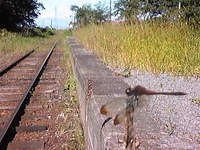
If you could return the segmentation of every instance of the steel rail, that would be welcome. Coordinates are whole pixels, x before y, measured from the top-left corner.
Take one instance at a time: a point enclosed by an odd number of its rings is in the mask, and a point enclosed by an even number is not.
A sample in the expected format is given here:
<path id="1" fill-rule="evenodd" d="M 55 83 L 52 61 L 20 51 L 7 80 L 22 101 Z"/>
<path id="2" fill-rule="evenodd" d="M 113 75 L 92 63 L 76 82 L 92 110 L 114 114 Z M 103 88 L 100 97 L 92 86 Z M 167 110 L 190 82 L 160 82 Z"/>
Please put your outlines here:
<path id="1" fill-rule="evenodd" d="M 27 57 L 32 53 L 35 51 L 33 50 L 29 52 L 14 62 L 8 66 L 1 70 L 0 71 L 0 76 L 1 76 L 7 72 L 9 70 L 15 66 L 21 61 Z"/>
<path id="2" fill-rule="evenodd" d="M 54 43 L 54 44 L 43 62 L 36 75 L 30 84 L 24 95 L 20 101 L 18 105 L 12 114 L 4 129 L 0 132 L 0 149 L 5 149 L 8 143 L 9 142 L 11 141 L 10 136 L 14 136 L 12 135 L 16 133 L 16 130 L 15 128 L 18 124 L 19 126 L 19 120 L 20 120 L 22 115 L 24 114 L 24 110 L 26 106 L 29 102 L 28 100 L 30 99 L 31 95 L 31 94 L 34 90 L 35 86 L 38 84 L 40 76 L 42 75 L 43 70 L 44 70 L 47 63 L 54 49 L 57 44 L 58 40 Z"/>

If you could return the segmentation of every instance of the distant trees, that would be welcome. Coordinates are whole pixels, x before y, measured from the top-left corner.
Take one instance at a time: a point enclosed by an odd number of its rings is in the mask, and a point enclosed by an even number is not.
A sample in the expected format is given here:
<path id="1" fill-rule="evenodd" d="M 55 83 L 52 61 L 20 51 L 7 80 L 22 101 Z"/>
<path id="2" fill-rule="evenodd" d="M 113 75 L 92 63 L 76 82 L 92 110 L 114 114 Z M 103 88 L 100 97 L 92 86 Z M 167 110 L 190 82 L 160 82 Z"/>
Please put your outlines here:
<path id="1" fill-rule="evenodd" d="M 0 29 L 6 29 L 11 31 L 15 31 L 23 29 L 29 26 L 34 25 L 34 19 L 37 18 L 40 13 L 40 9 L 44 9 L 44 6 L 36 0 L 0 0 Z"/>
<path id="2" fill-rule="evenodd" d="M 99 23 L 104 22 L 109 19 L 109 15 L 110 16 L 108 7 L 107 7 L 103 4 L 100 2 L 99 3 L 95 5 L 95 9 L 93 10 L 94 12 L 94 21 L 95 23 Z"/>
<path id="3" fill-rule="evenodd" d="M 105 5 L 100 2 L 94 6 L 96 7 L 94 8 L 92 8 L 91 5 L 87 4 L 89 5 L 86 4 L 81 7 L 75 6 L 77 5 L 73 5 L 69 8 L 73 11 L 75 11 L 75 14 L 76 24 L 79 24 L 79 26 L 83 26 L 87 25 L 91 23 L 95 23 L 96 24 L 104 22 L 108 19 L 109 15 L 109 12 L 107 7 L 105 7 Z"/>
<path id="4" fill-rule="evenodd" d="M 121 19 L 130 23 L 131 22 L 135 22 L 141 20 L 151 20 L 159 18 L 161 18 L 165 21 L 177 21 L 182 20 L 191 25 L 198 26 L 200 26 L 200 0 L 116 0 L 114 3 L 114 15 Z M 76 12 L 75 13 L 75 17 L 78 23 L 83 26 L 88 24 L 91 23 L 96 23 L 105 22 L 107 19 L 108 21 L 109 13 L 108 7 L 106 7 L 99 2 L 95 7 L 97 7 L 93 9 L 90 5 L 84 5 L 81 7 L 74 5 L 71 6 L 71 10 Z"/>
<path id="5" fill-rule="evenodd" d="M 138 20 L 138 13 L 139 15 L 140 2 L 142 1 L 138 0 L 117 0 L 115 3 L 115 7 L 114 5 L 115 10 L 114 14 L 120 16 L 118 17 L 123 18 L 128 21 Z"/>
<path id="6" fill-rule="evenodd" d="M 115 14 L 120 16 L 122 18 L 129 21 L 130 20 L 134 21 L 133 19 L 140 17 L 143 17 L 143 19 L 153 19 L 158 17 L 161 16 L 167 20 L 180 20 L 178 19 L 184 20 L 189 23 L 196 24 L 200 23 L 200 1 L 198 0 L 117 0 L 115 3 Z"/>
<path id="7" fill-rule="evenodd" d="M 200 1 L 198 0 L 172 0 L 174 1 L 168 0 L 150 0 L 146 1 L 143 1 L 143 12 L 148 13 L 149 13 L 150 18 L 156 17 L 158 15 L 162 15 L 168 18 L 174 18 L 174 17 L 183 19 L 187 21 L 190 21 L 190 19 L 200 17 Z"/>

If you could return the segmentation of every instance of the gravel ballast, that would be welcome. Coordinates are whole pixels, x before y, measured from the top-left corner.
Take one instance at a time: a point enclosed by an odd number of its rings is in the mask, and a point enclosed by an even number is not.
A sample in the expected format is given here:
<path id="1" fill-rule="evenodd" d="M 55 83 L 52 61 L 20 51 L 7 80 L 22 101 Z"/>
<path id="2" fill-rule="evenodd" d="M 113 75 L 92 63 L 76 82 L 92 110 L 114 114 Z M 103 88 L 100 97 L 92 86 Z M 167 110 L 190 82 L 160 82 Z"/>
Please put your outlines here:
<path id="1" fill-rule="evenodd" d="M 200 149 L 200 104 L 194 100 L 200 98 L 200 78 L 191 77 L 175 76 L 166 73 L 158 75 L 153 74 L 148 72 L 140 72 L 132 69 L 130 78 L 124 78 L 124 81 L 128 83 L 132 87 L 139 85 L 144 86 L 146 89 L 154 91 L 164 91 L 171 92 L 175 91 L 188 93 L 183 96 L 178 96 L 156 95 L 148 96 L 147 100 L 140 99 L 138 109 L 140 113 L 144 113 L 157 123 L 158 123 L 160 127 L 156 127 L 152 124 L 152 128 L 158 128 L 160 141 L 154 140 L 145 140 L 151 142 L 152 148 L 159 149 L 165 148 L 184 149 Z M 120 74 L 124 71 L 121 69 L 117 69 L 113 69 L 113 71 Z M 135 117 L 141 121 L 143 119 Z M 148 134 L 148 129 L 144 126 L 147 131 Z M 144 147 L 140 147 L 141 149 L 145 149 Z"/>

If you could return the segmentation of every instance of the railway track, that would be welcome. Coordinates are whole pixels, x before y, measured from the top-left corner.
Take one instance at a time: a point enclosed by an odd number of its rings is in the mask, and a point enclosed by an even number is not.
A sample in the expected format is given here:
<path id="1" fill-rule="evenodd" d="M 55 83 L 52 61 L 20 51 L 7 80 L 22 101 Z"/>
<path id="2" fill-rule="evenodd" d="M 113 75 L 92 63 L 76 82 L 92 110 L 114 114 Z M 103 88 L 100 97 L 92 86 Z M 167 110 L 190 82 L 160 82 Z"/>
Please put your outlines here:
<path id="1" fill-rule="evenodd" d="M 56 46 L 57 42 L 55 42 L 49 52 L 36 52 L 38 53 L 32 51 L 28 53 L 20 60 L 15 62 L 10 66 L 2 70 L 0 76 L 0 149 L 2 150 L 6 149 L 10 150 L 21 149 L 44 149 L 45 147 L 46 141 L 48 141 L 49 124 L 51 123 L 52 116 L 51 111 L 52 101 L 58 98 L 56 93 L 57 71 L 57 66 L 59 59 L 55 59 L 61 55 L 54 50 Z"/>

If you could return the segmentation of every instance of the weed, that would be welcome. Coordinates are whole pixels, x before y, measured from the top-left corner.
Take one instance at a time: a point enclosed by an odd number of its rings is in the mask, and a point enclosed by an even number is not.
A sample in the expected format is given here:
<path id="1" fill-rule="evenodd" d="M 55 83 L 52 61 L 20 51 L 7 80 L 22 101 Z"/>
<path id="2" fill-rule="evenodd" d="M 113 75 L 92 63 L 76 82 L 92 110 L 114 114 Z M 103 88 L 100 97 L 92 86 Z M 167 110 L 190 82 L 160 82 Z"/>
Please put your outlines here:
<path id="1" fill-rule="evenodd" d="M 62 64 L 65 69 L 66 67 L 67 72 L 67 76 L 65 81 L 64 82 L 64 94 L 66 94 L 68 98 L 65 100 L 60 101 L 60 104 L 65 108 L 62 112 L 66 121 L 64 124 L 61 124 L 57 127 L 60 134 L 68 134 L 69 136 L 69 138 L 67 142 L 67 147 L 70 149 L 77 149 L 81 150 L 84 149 L 84 143 L 82 125 L 81 127 L 79 112 L 79 105 L 76 92 L 76 86 L 74 77 L 70 60 L 69 55 L 70 57 L 68 50 L 65 37 L 66 37 L 66 34 L 70 34 L 70 31 L 66 32 L 65 30 L 64 34 L 61 35 L 63 40 L 60 40 L 62 41 L 58 44 L 64 49 L 66 49 L 65 56 L 64 54 L 64 59 L 62 60 Z"/>

